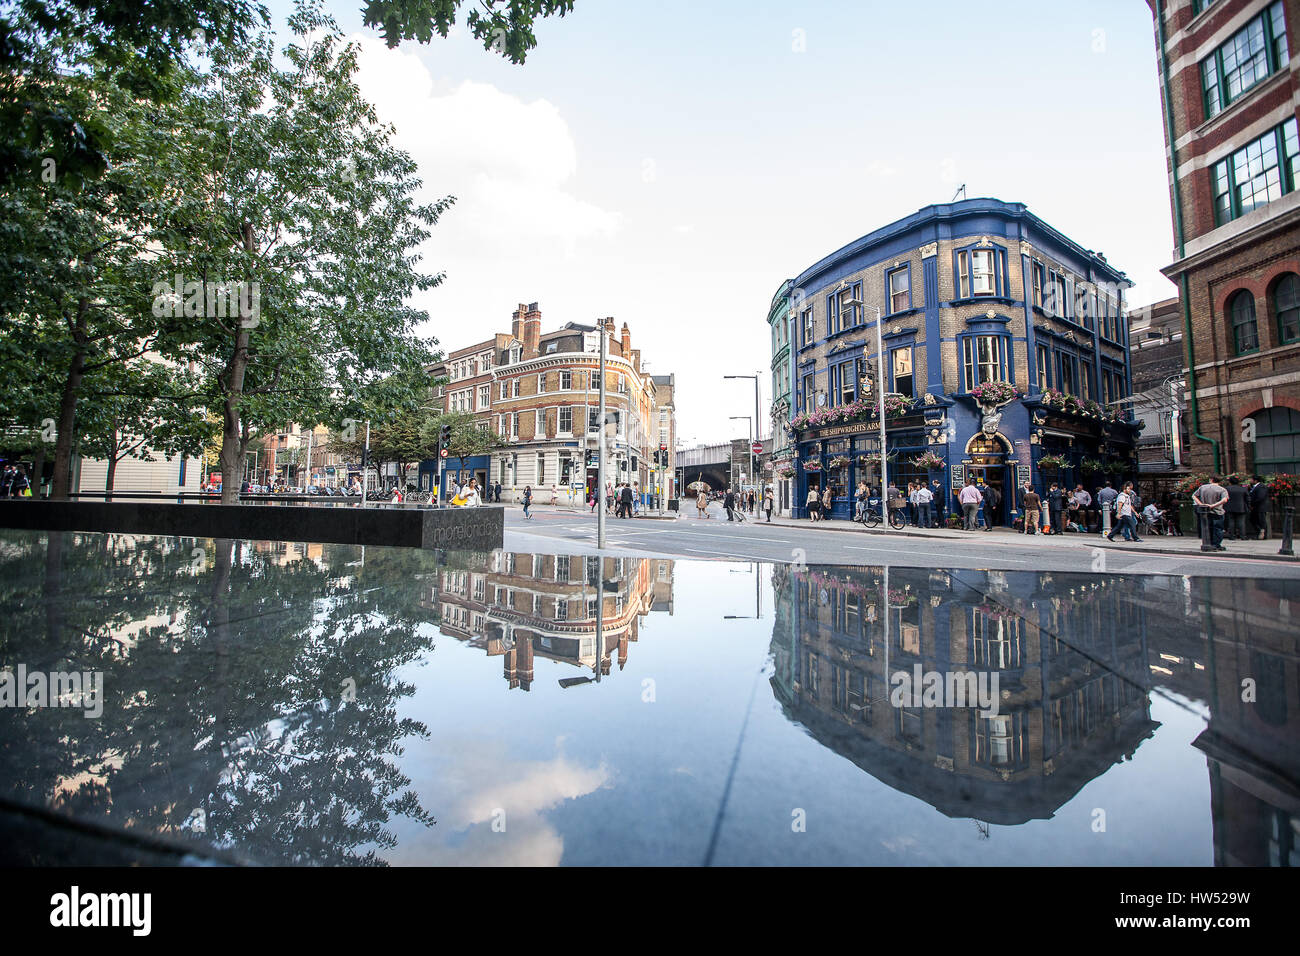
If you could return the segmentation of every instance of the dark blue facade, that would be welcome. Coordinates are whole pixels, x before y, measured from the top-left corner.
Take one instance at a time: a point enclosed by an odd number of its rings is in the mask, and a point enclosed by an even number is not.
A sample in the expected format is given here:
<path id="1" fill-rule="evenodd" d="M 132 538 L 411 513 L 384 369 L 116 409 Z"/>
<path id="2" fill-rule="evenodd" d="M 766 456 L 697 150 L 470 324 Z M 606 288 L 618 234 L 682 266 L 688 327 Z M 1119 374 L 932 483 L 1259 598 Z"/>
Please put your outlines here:
<path id="1" fill-rule="evenodd" d="M 1002 492 L 994 524 L 1010 524 L 1019 514 L 1019 490 L 1027 481 L 1041 492 L 1053 481 L 1094 488 L 1133 477 L 1136 430 L 1116 403 L 1131 393 L 1123 293 L 1131 283 L 1099 254 L 1083 248 L 1018 205 L 990 198 L 929 207 L 863 237 L 818 262 L 795 278 L 791 315 L 793 433 L 796 441 L 796 515 L 805 517 L 808 488 L 833 488 L 833 518 L 848 518 L 857 481 L 878 482 L 878 468 L 862 458 L 879 452 L 873 383 L 878 375 L 900 406 L 887 422 L 890 481 L 905 491 L 908 481 L 941 482 L 940 510 L 958 513 L 953 493 L 969 474 Z M 980 403 L 971 390 L 991 381 L 1011 385 L 1018 394 L 1005 404 Z M 939 458 L 942 467 L 924 468 L 913 460 L 927 452 Z M 876 308 L 881 312 L 883 357 L 876 348 Z"/>

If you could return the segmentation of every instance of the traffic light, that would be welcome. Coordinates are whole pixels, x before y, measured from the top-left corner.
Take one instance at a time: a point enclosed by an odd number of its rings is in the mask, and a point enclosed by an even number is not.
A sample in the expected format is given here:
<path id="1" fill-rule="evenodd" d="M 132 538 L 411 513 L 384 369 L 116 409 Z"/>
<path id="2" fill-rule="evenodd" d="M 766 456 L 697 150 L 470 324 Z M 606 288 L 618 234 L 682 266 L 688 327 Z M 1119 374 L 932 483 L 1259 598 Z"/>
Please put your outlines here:
<path id="1" fill-rule="evenodd" d="M 451 435 L 451 426 L 447 424 L 443 424 L 440 429 L 439 443 L 445 446 L 450 443 Z"/>

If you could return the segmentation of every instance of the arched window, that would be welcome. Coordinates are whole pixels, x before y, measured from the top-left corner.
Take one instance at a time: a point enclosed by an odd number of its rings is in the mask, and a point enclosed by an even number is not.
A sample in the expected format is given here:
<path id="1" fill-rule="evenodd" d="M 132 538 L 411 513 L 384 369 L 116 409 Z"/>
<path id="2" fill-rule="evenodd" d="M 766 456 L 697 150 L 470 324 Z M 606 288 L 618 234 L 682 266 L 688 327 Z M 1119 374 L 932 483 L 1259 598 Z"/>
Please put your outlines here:
<path id="1" fill-rule="evenodd" d="M 1279 344 L 1285 344 L 1300 341 L 1300 275 L 1293 273 L 1286 273 L 1274 286 L 1273 298 L 1274 312 L 1276 316 Z"/>
<path id="2" fill-rule="evenodd" d="M 1255 458 L 1255 470 L 1261 474 L 1285 473 L 1294 474 L 1300 471 L 1300 412 L 1283 406 L 1277 406 L 1252 415 L 1256 425 Z"/>
<path id="3" fill-rule="evenodd" d="M 1241 355 L 1258 350 L 1259 346 L 1257 322 L 1253 295 L 1247 291 L 1243 290 L 1234 294 L 1229 301 L 1229 313 L 1232 325 L 1235 354 Z"/>

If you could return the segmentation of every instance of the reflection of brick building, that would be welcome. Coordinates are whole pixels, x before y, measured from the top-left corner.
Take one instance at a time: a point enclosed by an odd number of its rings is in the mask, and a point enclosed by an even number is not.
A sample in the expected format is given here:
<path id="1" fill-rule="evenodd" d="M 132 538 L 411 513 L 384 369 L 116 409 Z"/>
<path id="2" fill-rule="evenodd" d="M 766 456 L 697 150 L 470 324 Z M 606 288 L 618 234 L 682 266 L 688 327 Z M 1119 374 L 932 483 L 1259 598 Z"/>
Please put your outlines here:
<path id="1" fill-rule="evenodd" d="M 1217 866 L 1300 866 L 1300 643 L 1290 609 L 1300 606 L 1300 589 L 1294 582 L 1199 579 L 1192 584 L 1207 655 L 1206 670 L 1211 721 L 1194 743 L 1207 757 L 1214 824 L 1214 861 Z"/>
<path id="2" fill-rule="evenodd" d="M 608 675 L 615 659 L 620 669 L 626 664 L 629 644 L 638 639 L 640 619 L 661 601 L 671 602 L 672 561 L 573 555 L 542 555 L 497 551 L 471 563 L 470 568 L 440 571 L 425 603 L 439 613 L 442 632 L 484 650 L 490 656 L 501 656 L 508 687 L 528 690 L 535 677 L 535 660 L 542 658 Z M 600 634 L 597 625 L 602 578 L 604 583 Z"/>
<path id="3" fill-rule="evenodd" d="M 892 787 L 917 796 L 947 814 L 1009 825 L 1049 817 L 1086 783 L 1132 753 L 1156 728 L 1149 716 L 1146 638 L 1142 619 L 1128 600 L 1127 583 L 1078 577 L 1077 583 L 1035 573 L 890 569 L 888 586 L 878 569 L 825 568 L 801 573 L 778 572 L 773 689 L 791 717 L 806 725 L 818 739 Z M 889 676 L 920 664 L 923 671 L 998 673 L 1001 696 L 996 717 L 980 718 L 975 708 L 891 706 Z"/>
<path id="4" fill-rule="evenodd" d="M 1190 359 L 1189 410 L 1192 419 L 1189 463 L 1194 471 L 1300 472 L 1300 196 L 1299 73 L 1295 68 L 1300 0 L 1219 0 L 1213 3 L 1148 0 L 1154 16 L 1174 228 L 1175 260 L 1162 271 L 1179 286 L 1180 314 L 1188 335 L 1185 363 Z M 1255 422 L 1256 441 L 1243 437 L 1245 420 Z"/>

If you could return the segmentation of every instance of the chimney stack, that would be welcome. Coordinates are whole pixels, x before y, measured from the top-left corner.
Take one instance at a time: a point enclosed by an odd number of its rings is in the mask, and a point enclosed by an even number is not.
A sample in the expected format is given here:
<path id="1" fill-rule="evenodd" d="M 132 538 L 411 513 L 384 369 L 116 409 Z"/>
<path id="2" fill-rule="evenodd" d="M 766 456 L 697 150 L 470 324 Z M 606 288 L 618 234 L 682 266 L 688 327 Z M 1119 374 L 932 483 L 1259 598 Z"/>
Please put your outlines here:
<path id="1" fill-rule="evenodd" d="M 521 302 L 513 315 L 512 328 L 512 337 L 520 342 L 524 342 L 524 319 L 527 313 L 527 307 Z"/>
<path id="2" fill-rule="evenodd" d="M 631 341 L 629 328 L 626 322 L 624 322 L 621 329 L 621 355 L 626 359 L 630 359 L 631 347 Z"/>
<path id="3" fill-rule="evenodd" d="M 523 320 L 523 340 L 524 346 L 523 353 L 529 357 L 538 355 L 540 350 L 540 333 L 541 315 L 537 302 L 529 304 Z"/>

